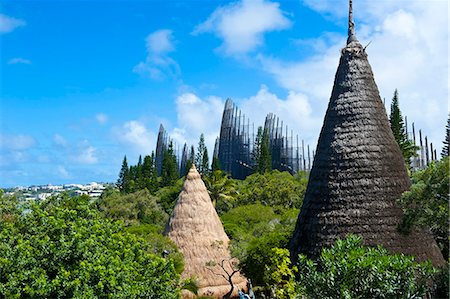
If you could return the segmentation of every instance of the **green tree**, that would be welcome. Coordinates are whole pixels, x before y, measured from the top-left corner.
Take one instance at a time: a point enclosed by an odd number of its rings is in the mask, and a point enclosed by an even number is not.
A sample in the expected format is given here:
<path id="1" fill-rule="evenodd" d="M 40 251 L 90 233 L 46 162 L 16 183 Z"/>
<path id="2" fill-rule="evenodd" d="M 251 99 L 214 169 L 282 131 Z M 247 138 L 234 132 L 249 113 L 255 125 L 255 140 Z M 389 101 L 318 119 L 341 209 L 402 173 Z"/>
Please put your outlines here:
<path id="1" fill-rule="evenodd" d="M 208 175 L 210 174 L 209 161 L 209 157 L 207 148 L 205 147 L 203 154 L 202 161 L 202 167 L 201 167 L 203 171 L 202 174 L 204 175 Z"/>
<path id="2" fill-rule="evenodd" d="M 158 187 L 158 182 L 156 169 L 155 164 L 154 152 L 152 152 L 151 156 L 148 155 L 144 157 L 144 160 L 142 168 L 143 184 L 143 188 L 145 188 L 153 194 L 157 191 Z"/>
<path id="3" fill-rule="evenodd" d="M 157 202 L 158 198 L 150 194 L 148 190 L 144 189 L 128 194 L 122 194 L 113 191 L 102 195 L 98 203 L 99 209 L 107 218 L 124 221 L 125 225 L 151 224 L 158 228 L 159 232 L 162 232 L 168 219 L 168 215 Z"/>
<path id="4" fill-rule="evenodd" d="M 235 199 L 237 194 L 236 189 L 236 182 L 228 177 L 226 173 L 220 170 L 216 170 L 209 175 L 203 178 L 207 189 L 210 196 L 213 204 L 220 215 L 223 212 L 228 211 L 231 207 Z"/>
<path id="5" fill-rule="evenodd" d="M 226 232 L 230 236 L 231 242 L 230 247 L 232 254 L 240 260 L 240 267 L 245 276 L 252 279 L 253 283 L 266 291 L 269 296 L 271 282 L 267 281 L 266 267 L 272 264 L 270 260 L 273 255 L 272 248 L 287 248 L 288 244 L 293 232 L 299 211 L 298 209 L 284 209 L 282 213 L 276 214 L 271 206 L 265 206 L 259 203 L 249 205 L 239 206 L 220 216 Z"/>
<path id="6" fill-rule="evenodd" d="M 189 152 L 188 157 L 186 164 L 186 173 L 181 175 L 186 176 L 192 166 L 193 163 L 195 163 L 195 150 L 193 145 L 192 145 Z"/>
<path id="7" fill-rule="evenodd" d="M 121 224 L 103 218 L 90 204 L 90 198 L 86 196 L 71 198 L 63 196 L 24 206 L 16 206 L 16 218 L 0 219 L 0 293 L 7 298 L 178 298 L 179 278 L 172 261 L 146 252 L 150 245 L 141 238 L 125 232 Z"/>
<path id="8" fill-rule="evenodd" d="M 449 168 L 450 158 L 448 157 L 431 164 L 424 170 L 415 172 L 412 179 L 413 183 L 410 190 L 404 193 L 400 199 L 400 203 L 403 207 L 405 211 L 402 221 L 399 228 L 403 233 L 408 233 L 415 227 L 426 228 L 430 228 L 439 247 L 445 259 L 448 260 L 449 256 L 449 215 L 449 191 L 450 187 L 449 182 L 450 181 Z"/>
<path id="9" fill-rule="evenodd" d="M 391 129 L 393 133 L 395 139 L 399 146 L 403 156 L 405 160 L 406 165 L 410 168 L 411 158 L 417 156 L 417 152 L 418 148 L 411 140 L 409 140 L 405 130 L 405 127 L 402 115 L 400 110 L 398 97 L 398 93 L 397 88 L 394 93 L 394 96 L 391 103 L 390 122 Z"/>
<path id="10" fill-rule="evenodd" d="M 249 176 L 243 181 L 241 183 L 238 190 L 238 198 L 237 205 L 247 204 L 259 202 L 265 205 L 271 206 L 276 210 L 282 210 L 295 207 L 296 208 L 300 208 L 302 203 L 308 181 L 306 173 L 300 172 L 294 176 L 293 176 L 287 172 L 280 172 L 277 170 L 273 170 L 275 171 L 263 173 L 265 174 L 256 173 Z"/>
<path id="11" fill-rule="evenodd" d="M 443 142 L 443 146 L 442 150 L 441 155 L 443 158 L 447 157 L 450 155 L 449 151 L 450 135 L 450 113 L 447 120 L 446 130 L 446 134 L 445 139 Z"/>
<path id="12" fill-rule="evenodd" d="M 297 267 L 291 265 L 290 255 L 289 250 L 282 248 L 271 248 L 271 255 L 269 259 L 269 263 L 266 265 L 264 273 L 264 279 L 269 289 L 274 289 L 275 294 L 277 299 L 286 299 L 295 298 L 298 292 L 297 285 L 295 279 L 295 275 L 298 271 Z"/>
<path id="13" fill-rule="evenodd" d="M 272 163 L 270 147 L 270 141 L 269 137 L 268 130 L 258 126 L 258 130 L 252 155 L 256 169 L 256 171 L 262 174 L 272 169 Z"/>
<path id="14" fill-rule="evenodd" d="M 176 181 L 171 185 L 158 189 L 156 193 L 155 192 L 155 196 L 159 199 L 158 202 L 166 213 L 170 215 L 171 215 L 184 182 L 185 181 L 181 178 Z"/>
<path id="15" fill-rule="evenodd" d="M 207 174 L 209 170 L 209 159 L 207 149 L 205 143 L 204 135 L 203 132 L 200 136 L 200 137 L 197 149 L 197 153 L 195 157 L 195 162 L 198 172 L 202 175 Z"/>
<path id="16" fill-rule="evenodd" d="M 213 157 L 211 168 L 211 172 L 213 172 L 221 170 L 220 162 L 218 158 L 219 157 Z"/>
<path id="17" fill-rule="evenodd" d="M 173 185 L 177 180 L 179 177 L 177 161 L 173 148 L 173 143 L 171 140 L 168 146 L 169 147 L 165 150 L 164 157 L 162 162 L 161 181 L 161 186 L 164 187 Z"/>
<path id="18" fill-rule="evenodd" d="M 124 157 L 118 180 L 116 184 L 119 189 L 122 193 L 125 193 L 129 191 L 130 181 L 130 175 L 127 160 L 126 156 L 124 156 Z"/>
<path id="19" fill-rule="evenodd" d="M 392 255 L 385 249 L 381 247 L 372 248 L 363 246 L 361 237 L 350 235 L 344 240 L 338 239 L 332 247 L 323 249 L 317 262 L 310 260 L 304 255 L 300 255 L 298 264 L 299 276 L 299 283 L 302 295 L 308 298 L 422 298 L 430 289 L 429 282 L 436 272 L 429 263 L 417 264 L 412 257 L 399 254 Z"/>
<path id="20" fill-rule="evenodd" d="M 138 162 L 136 166 L 136 177 L 135 179 L 137 190 L 144 189 L 145 187 L 143 175 L 143 171 L 142 173 L 143 167 L 142 157 L 143 156 L 139 155 Z"/>

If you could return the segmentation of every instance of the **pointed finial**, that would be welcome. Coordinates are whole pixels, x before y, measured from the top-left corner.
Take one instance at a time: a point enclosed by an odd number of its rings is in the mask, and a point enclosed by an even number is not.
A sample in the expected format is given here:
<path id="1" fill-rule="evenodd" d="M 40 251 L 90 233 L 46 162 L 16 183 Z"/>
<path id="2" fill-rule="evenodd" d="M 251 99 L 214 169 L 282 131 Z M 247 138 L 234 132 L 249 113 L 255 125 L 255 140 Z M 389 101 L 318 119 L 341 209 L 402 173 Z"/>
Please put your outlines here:
<path id="1" fill-rule="evenodd" d="M 353 41 L 357 41 L 357 39 L 355 33 L 355 29 L 354 27 L 355 25 L 353 21 L 353 9 L 352 5 L 353 1 L 351 0 L 349 0 L 349 18 L 348 31 L 348 35 L 347 44 L 351 43 Z"/>

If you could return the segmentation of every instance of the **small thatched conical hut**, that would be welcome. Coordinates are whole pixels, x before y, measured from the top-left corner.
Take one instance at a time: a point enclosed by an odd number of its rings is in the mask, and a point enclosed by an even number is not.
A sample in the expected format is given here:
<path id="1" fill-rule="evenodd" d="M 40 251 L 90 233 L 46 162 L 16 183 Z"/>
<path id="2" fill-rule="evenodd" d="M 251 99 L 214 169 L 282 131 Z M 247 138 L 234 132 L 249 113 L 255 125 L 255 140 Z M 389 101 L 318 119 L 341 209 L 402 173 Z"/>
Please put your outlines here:
<path id="1" fill-rule="evenodd" d="M 230 265 L 233 261 L 228 250 L 229 239 L 225 232 L 222 224 L 213 206 L 209 194 L 201 177 L 193 164 L 187 176 L 172 215 L 166 229 L 166 233 L 176 244 L 184 256 L 185 262 L 185 268 L 182 274 L 183 279 L 189 278 L 193 276 L 197 278 L 200 288 L 198 294 L 200 296 L 210 296 L 216 298 L 221 298 L 230 291 L 230 283 L 224 278 L 228 276 L 225 271 L 232 274 L 233 270 Z M 242 290 L 246 288 L 246 279 L 237 272 L 232 278 L 233 284 Z M 188 298 L 192 297 L 192 293 L 188 292 L 183 292 L 183 298 Z M 235 287 L 233 295 L 237 295 L 237 290 Z"/>
<path id="2" fill-rule="evenodd" d="M 410 186 L 410 182 L 402 155 L 391 131 L 384 105 L 381 100 L 365 50 L 355 37 L 350 0 L 349 33 L 346 47 L 342 51 L 329 104 L 318 143 L 314 161 L 302 208 L 298 218 L 295 231 L 291 243 L 291 257 L 295 263 L 300 252 L 314 258 L 318 256 L 322 247 L 332 245 L 338 237 L 344 237 L 350 233 L 361 235 L 366 245 L 372 246 L 380 244 L 392 252 L 399 252 L 414 256 L 420 261 L 429 259 L 436 265 L 441 265 L 444 261 L 439 249 L 430 234 L 422 231 L 415 231 L 406 236 L 399 233 L 397 228 L 403 214 L 402 209 L 396 205 L 396 201 Z"/>

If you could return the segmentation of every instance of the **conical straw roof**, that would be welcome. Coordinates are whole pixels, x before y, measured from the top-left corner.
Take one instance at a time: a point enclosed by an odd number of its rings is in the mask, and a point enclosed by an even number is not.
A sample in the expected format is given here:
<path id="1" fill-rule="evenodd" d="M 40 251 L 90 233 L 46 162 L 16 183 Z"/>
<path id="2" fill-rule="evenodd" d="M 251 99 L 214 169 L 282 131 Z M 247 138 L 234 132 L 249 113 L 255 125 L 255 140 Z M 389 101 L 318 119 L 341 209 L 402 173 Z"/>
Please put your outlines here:
<path id="1" fill-rule="evenodd" d="M 431 235 L 422 231 L 415 231 L 406 236 L 399 233 L 397 229 L 403 214 L 402 210 L 396 204 L 402 193 L 410 188 L 410 183 L 403 157 L 391 131 L 384 105 L 381 100 L 366 53 L 354 34 L 353 23 L 350 9 L 349 28 L 349 38 L 346 46 L 342 51 L 329 104 L 317 146 L 315 159 L 312 167 L 303 205 L 297 221 L 296 227 L 291 243 L 291 256 L 295 262 L 299 253 L 304 253 L 314 258 L 318 256 L 322 247 L 332 245 L 338 237 L 342 238 L 351 233 L 362 236 L 366 245 L 382 245 L 392 252 L 399 252 L 415 256 L 420 261 L 429 259 L 436 265 L 442 265 L 444 259 Z"/>
<path id="2" fill-rule="evenodd" d="M 228 250 L 229 239 L 225 232 L 222 224 L 213 206 L 209 194 L 201 177 L 193 164 L 187 176 L 172 215 L 166 229 L 166 233 L 170 239 L 174 241 L 184 256 L 185 264 L 185 268 L 181 278 L 185 279 L 194 276 L 198 279 L 199 287 L 199 296 L 208 296 L 220 298 L 230 290 L 230 284 L 220 274 L 226 275 L 224 271 L 219 265 L 224 261 L 224 265 L 228 272 L 232 272 L 229 262 L 233 261 Z M 246 279 L 237 272 L 232 278 L 234 285 L 244 290 L 246 286 Z M 189 293 L 183 293 L 184 299 L 189 297 Z M 236 287 L 233 295 L 237 294 Z"/>

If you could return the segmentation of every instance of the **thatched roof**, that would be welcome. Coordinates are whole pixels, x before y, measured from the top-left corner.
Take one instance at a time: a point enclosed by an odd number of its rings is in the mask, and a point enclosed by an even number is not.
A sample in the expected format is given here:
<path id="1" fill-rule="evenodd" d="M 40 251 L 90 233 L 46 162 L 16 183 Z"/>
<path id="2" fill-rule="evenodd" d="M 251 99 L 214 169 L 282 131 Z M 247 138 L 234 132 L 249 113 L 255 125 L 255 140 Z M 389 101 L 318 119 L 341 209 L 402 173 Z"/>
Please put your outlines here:
<path id="1" fill-rule="evenodd" d="M 397 228 L 403 214 L 402 210 L 396 204 L 402 193 L 410 188 L 410 183 L 403 157 L 391 131 L 385 108 L 381 100 L 365 50 L 354 35 L 353 23 L 350 13 L 349 26 L 349 38 L 346 46 L 342 51 L 329 104 L 317 146 L 316 153 L 304 201 L 291 242 L 291 256 L 295 262 L 299 253 L 304 253 L 314 258 L 318 256 L 322 247 L 331 246 L 338 237 L 344 237 L 350 233 L 361 235 L 366 245 L 374 246 L 379 244 L 391 251 L 413 255 L 420 261 L 429 259 L 436 265 L 441 265 L 444 261 L 439 249 L 430 234 L 422 231 L 415 231 L 406 236 L 399 233 Z"/>
<path id="2" fill-rule="evenodd" d="M 226 234 L 222 224 L 213 206 L 209 194 L 201 177 L 193 164 L 187 176 L 172 215 L 166 229 L 166 233 L 176 244 L 184 256 L 185 262 L 185 268 L 181 278 L 185 279 L 193 276 L 197 277 L 200 286 L 199 295 L 220 298 L 230 290 L 230 285 L 220 274 L 226 274 L 219 266 L 223 260 L 227 271 L 231 271 L 228 261 L 233 261 L 228 250 L 229 239 Z M 233 276 L 233 283 L 241 289 L 245 289 L 246 283 L 246 279 L 238 273 Z M 184 293 L 183 297 L 189 297 L 188 293 Z M 217 264 L 212 267 L 211 264 Z M 234 293 L 237 294 L 237 288 Z"/>

